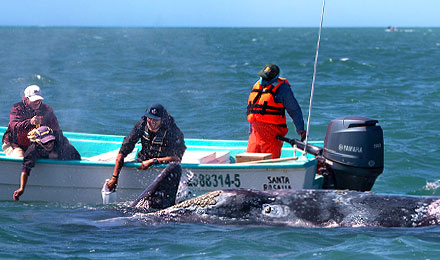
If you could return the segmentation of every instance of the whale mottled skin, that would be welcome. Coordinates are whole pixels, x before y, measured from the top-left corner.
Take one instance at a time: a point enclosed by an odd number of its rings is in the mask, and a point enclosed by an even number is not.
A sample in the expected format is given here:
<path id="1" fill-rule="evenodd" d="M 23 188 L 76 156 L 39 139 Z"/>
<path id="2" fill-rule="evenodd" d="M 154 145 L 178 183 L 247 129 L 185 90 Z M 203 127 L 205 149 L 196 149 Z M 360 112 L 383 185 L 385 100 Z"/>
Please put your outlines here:
<path id="1" fill-rule="evenodd" d="M 296 190 L 262 191 L 243 189 L 233 189 L 210 192 L 159 211 L 137 214 L 147 222 L 179 222 L 225 224 L 235 225 L 239 224 L 260 225 L 276 225 L 298 227 L 420 227 L 440 224 L 440 197 L 403 196 L 399 195 L 382 195 L 365 192 L 329 190 Z M 143 211 L 152 211 L 138 204 L 137 209 Z"/>

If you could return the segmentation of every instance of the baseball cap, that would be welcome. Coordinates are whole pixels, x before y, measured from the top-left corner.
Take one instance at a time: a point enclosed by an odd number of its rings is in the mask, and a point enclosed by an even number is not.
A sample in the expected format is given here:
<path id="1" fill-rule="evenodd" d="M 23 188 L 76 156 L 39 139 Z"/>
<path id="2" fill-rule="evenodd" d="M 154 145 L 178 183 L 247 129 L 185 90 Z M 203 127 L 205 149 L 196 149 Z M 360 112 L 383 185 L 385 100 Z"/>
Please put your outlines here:
<path id="1" fill-rule="evenodd" d="M 37 100 L 41 100 L 45 99 L 41 96 L 41 89 L 36 85 L 31 85 L 27 87 L 24 92 L 26 98 L 27 98 L 32 102 L 36 101 Z"/>
<path id="2" fill-rule="evenodd" d="M 164 116 L 165 111 L 164 107 L 160 104 L 153 104 L 148 110 L 147 108 L 146 115 L 147 117 L 152 119 L 159 120 L 163 118 Z"/>
<path id="3" fill-rule="evenodd" d="M 258 74 L 262 79 L 266 81 L 270 81 L 274 79 L 278 76 L 280 72 L 280 68 L 277 65 L 269 63 L 270 64 L 266 64 L 264 68 L 258 72 Z"/>
<path id="4" fill-rule="evenodd" d="M 55 140 L 55 137 L 52 129 L 46 126 L 42 126 L 36 129 L 38 130 L 35 131 L 37 139 L 43 144 L 45 144 L 49 142 L 50 141 Z"/>

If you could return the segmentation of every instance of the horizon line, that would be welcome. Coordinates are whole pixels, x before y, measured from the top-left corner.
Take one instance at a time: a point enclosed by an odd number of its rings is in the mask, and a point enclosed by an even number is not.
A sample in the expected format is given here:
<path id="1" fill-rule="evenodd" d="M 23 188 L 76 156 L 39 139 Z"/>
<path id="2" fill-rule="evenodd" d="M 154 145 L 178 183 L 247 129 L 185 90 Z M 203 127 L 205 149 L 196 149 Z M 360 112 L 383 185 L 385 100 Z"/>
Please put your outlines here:
<path id="1" fill-rule="evenodd" d="M 124 28 L 131 29 L 129 28 L 137 29 L 141 28 L 156 29 L 221 29 L 225 28 L 230 29 L 316 29 L 320 27 L 318 26 L 258 26 L 139 26 L 131 25 L 133 26 L 113 25 L 0 25 L 0 28 L 5 27 L 14 27 L 37 28 Z M 387 29 L 389 26 L 324 26 L 321 28 L 346 29 L 357 29 L 368 28 Z M 420 28 L 433 29 L 440 28 L 440 26 L 398 26 L 388 25 L 399 29 L 399 28 L 403 29 Z"/>

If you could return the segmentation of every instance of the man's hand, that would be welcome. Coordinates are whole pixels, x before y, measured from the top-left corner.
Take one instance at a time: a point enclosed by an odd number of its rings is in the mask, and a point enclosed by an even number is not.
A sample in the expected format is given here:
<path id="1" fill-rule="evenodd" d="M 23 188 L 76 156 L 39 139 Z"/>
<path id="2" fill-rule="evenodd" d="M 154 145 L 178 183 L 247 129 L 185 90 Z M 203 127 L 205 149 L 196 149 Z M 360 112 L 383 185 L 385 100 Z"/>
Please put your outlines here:
<path id="1" fill-rule="evenodd" d="M 37 142 L 37 138 L 36 133 L 37 129 L 35 128 L 33 129 L 29 132 L 27 136 L 30 141 L 33 142 Z"/>
<path id="2" fill-rule="evenodd" d="M 13 194 L 13 199 L 17 201 L 18 201 L 20 196 L 23 194 L 24 190 L 20 188 L 21 189 L 16 190 Z"/>
<path id="3" fill-rule="evenodd" d="M 145 170 L 152 166 L 153 164 L 153 159 L 151 159 L 143 161 L 138 169 L 141 170 Z"/>
<path id="4" fill-rule="evenodd" d="M 118 179 L 114 177 L 112 177 L 112 179 L 107 182 L 107 185 L 109 189 L 109 191 L 114 191 L 116 190 L 116 186 L 117 186 Z"/>
<path id="5" fill-rule="evenodd" d="M 297 132 L 300 137 L 301 137 L 301 141 L 304 141 L 306 138 L 306 131 L 304 130 L 300 130 L 298 131 Z"/>
<path id="6" fill-rule="evenodd" d="M 43 116 L 35 116 L 31 118 L 30 123 L 33 125 L 38 126 L 36 125 L 41 125 L 43 118 Z"/>

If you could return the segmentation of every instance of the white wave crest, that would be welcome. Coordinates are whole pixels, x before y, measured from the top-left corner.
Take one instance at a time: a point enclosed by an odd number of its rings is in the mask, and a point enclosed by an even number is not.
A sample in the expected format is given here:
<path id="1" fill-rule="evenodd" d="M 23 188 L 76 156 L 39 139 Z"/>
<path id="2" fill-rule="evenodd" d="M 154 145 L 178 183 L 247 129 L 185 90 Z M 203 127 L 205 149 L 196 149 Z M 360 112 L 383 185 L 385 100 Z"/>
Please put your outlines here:
<path id="1" fill-rule="evenodd" d="M 440 180 L 438 180 L 434 182 L 427 182 L 427 183 L 424 187 L 423 189 L 426 190 L 436 190 L 440 188 Z"/>

